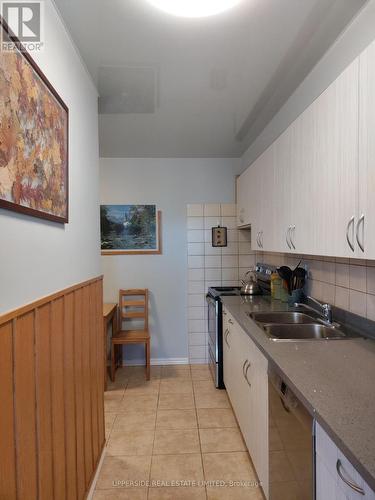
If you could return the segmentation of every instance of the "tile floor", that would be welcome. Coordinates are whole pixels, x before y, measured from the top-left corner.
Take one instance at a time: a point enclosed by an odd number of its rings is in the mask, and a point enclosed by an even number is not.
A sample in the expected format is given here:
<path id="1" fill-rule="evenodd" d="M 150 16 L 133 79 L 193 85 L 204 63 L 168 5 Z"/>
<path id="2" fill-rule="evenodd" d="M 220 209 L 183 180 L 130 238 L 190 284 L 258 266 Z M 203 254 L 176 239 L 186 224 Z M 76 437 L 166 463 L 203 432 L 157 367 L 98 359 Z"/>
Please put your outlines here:
<path id="1" fill-rule="evenodd" d="M 94 500 L 259 500 L 263 498 L 248 454 L 225 391 L 215 390 L 207 365 L 179 365 L 175 366 L 151 367 L 151 381 L 146 382 L 143 367 L 126 367 L 117 371 L 115 383 L 110 383 L 105 398 L 106 434 L 107 438 L 106 455 L 97 481 Z"/>

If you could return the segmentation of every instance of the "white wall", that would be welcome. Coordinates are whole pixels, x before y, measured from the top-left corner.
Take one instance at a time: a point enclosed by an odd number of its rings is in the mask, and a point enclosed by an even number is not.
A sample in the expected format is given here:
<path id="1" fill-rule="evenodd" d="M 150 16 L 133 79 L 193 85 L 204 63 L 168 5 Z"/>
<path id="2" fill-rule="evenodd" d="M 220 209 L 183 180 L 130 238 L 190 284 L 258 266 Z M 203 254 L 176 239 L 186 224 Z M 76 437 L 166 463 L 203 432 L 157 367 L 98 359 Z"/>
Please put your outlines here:
<path id="1" fill-rule="evenodd" d="M 242 169 L 244 170 L 274 142 L 279 135 L 339 76 L 342 72 L 375 38 L 375 0 L 370 0 L 331 48 L 315 67 L 272 120 L 242 156 Z"/>
<path id="2" fill-rule="evenodd" d="M 100 274 L 98 187 L 98 161 L 97 96 L 96 91 L 81 62 L 51 1 L 47 0 L 45 4 L 45 51 L 32 56 L 70 109 L 70 120 L 69 174 L 70 204 L 69 225 L 58 224 L 0 209 L 0 313 L 19 306 L 50 293 Z"/>
<path id="3" fill-rule="evenodd" d="M 156 203 L 158 209 L 162 210 L 163 242 L 163 255 L 102 256 L 102 263 L 104 274 L 104 296 L 106 301 L 117 301 L 119 288 L 141 287 L 150 289 L 151 299 L 150 319 L 152 352 L 151 357 L 155 360 L 186 360 L 188 353 L 187 322 L 187 228 L 186 205 L 190 203 L 233 203 L 235 196 L 235 176 L 240 166 L 240 159 L 100 159 L 100 179 L 101 203 L 108 204 Z M 144 358 L 142 347 L 132 346 L 127 348 L 128 357 L 135 360 Z"/>

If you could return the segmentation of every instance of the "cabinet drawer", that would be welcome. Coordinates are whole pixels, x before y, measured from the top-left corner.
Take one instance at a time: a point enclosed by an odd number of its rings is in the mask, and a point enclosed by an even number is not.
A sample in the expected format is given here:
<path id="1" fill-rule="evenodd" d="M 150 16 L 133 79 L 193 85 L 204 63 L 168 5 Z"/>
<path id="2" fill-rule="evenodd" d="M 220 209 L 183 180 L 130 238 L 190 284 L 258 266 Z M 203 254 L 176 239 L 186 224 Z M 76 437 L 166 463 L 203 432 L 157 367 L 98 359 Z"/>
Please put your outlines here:
<path id="1" fill-rule="evenodd" d="M 316 443 L 317 465 L 317 490 L 325 485 L 319 484 L 318 463 L 322 463 L 325 467 L 335 482 L 339 493 L 336 496 L 337 500 L 375 500 L 375 494 L 363 479 L 348 459 L 344 455 L 318 423 L 316 425 Z M 344 481 L 347 480 L 363 490 L 363 493 L 356 491 Z M 322 500 L 326 497 L 324 496 L 318 496 L 318 500 Z"/>

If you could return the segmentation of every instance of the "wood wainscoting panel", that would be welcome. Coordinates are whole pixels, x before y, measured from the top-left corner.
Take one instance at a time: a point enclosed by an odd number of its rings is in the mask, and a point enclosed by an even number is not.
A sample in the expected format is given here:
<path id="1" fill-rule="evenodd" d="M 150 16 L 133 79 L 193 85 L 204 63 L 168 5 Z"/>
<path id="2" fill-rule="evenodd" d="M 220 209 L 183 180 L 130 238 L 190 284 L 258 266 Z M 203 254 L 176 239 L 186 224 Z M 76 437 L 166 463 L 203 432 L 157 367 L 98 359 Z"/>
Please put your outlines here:
<path id="1" fill-rule="evenodd" d="M 104 446 L 104 385 L 102 309 L 102 276 L 71 287 L 0 316 L 0 399 L 1 403 L 0 422 L 0 497 L 9 500 L 82 500 L 86 497 Z"/>
<path id="2" fill-rule="evenodd" d="M 0 399 L 1 403 L 0 418 L 0 476 L 2 483 L 0 493 L 0 498 L 16 498 L 16 459 L 15 448 L 14 413 L 13 409 L 14 403 L 13 380 L 13 336 L 12 321 L 0 326 Z"/>

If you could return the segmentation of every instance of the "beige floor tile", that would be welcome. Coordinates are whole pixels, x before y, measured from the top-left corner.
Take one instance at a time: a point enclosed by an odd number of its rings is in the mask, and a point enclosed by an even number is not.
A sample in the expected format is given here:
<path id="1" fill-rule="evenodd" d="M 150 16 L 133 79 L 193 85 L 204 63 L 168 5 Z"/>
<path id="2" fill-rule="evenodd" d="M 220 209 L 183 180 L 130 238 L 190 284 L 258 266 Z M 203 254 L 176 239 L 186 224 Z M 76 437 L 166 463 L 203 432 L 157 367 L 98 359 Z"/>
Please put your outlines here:
<path id="1" fill-rule="evenodd" d="M 143 366 L 135 366 L 133 367 L 125 367 L 125 373 L 129 380 L 140 379 L 146 381 L 146 374 L 145 367 Z M 153 379 L 160 379 L 161 373 L 161 367 L 157 366 L 151 366 L 150 371 L 150 378 Z"/>
<path id="2" fill-rule="evenodd" d="M 112 413 L 106 412 L 105 415 L 105 433 L 106 439 L 108 439 L 110 435 L 114 423 L 116 418 L 116 413 Z"/>
<path id="3" fill-rule="evenodd" d="M 118 409 L 119 412 L 138 411 L 152 410 L 156 410 L 158 399 L 158 394 L 125 394 L 123 399 Z"/>
<path id="4" fill-rule="evenodd" d="M 159 409 L 157 413 L 156 422 L 156 429 L 188 429 L 197 428 L 197 421 L 196 414 L 195 410 L 161 410 Z"/>
<path id="5" fill-rule="evenodd" d="M 207 487 L 207 496 L 208 500 L 264 500 L 261 490 L 258 486 L 240 487 L 228 487 Z"/>
<path id="6" fill-rule="evenodd" d="M 246 451 L 246 446 L 242 437 L 242 435 L 238 428 L 221 428 L 217 429 L 213 428 L 211 429 L 201 429 L 199 430 L 202 453 L 215 452 L 225 452 Z"/>
<path id="7" fill-rule="evenodd" d="M 233 413 L 232 409 L 197 409 L 198 423 L 199 428 L 229 428 L 238 427 L 237 422 Z"/>
<path id="8" fill-rule="evenodd" d="M 151 500 L 206 500 L 206 493 L 204 487 L 164 487 L 160 488 L 149 488 L 148 499 Z"/>
<path id="9" fill-rule="evenodd" d="M 179 481 L 183 480 L 188 481 L 203 481 L 203 473 L 201 455 L 199 454 L 190 454 L 182 455 L 175 454 L 177 455 L 155 455 L 152 457 L 151 472 L 151 482 L 156 486 L 158 481 Z"/>
<path id="10" fill-rule="evenodd" d="M 209 481 L 224 481 L 228 482 L 233 481 L 251 481 L 255 482 L 257 481 L 255 473 L 253 469 L 247 452 L 232 452 L 228 453 L 203 453 L 203 462 L 205 479 Z"/>
<path id="11" fill-rule="evenodd" d="M 196 370 L 192 370 L 191 372 L 192 380 L 212 381 L 212 376 L 210 371 L 208 370 L 210 369 L 201 368 L 203 369 Z"/>
<path id="12" fill-rule="evenodd" d="M 199 391 L 194 392 L 196 408 L 208 408 L 206 409 L 213 408 L 231 408 L 227 394 L 224 392 L 218 391 L 214 393 L 203 392 Z"/>
<path id="13" fill-rule="evenodd" d="M 105 392 L 110 392 L 118 390 L 125 389 L 128 383 L 129 379 L 123 379 L 123 380 L 116 377 L 115 381 L 113 383 L 108 377 L 107 384 L 107 391 Z"/>
<path id="14" fill-rule="evenodd" d="M 193 394 L 193 388 L 191 380 L 187 379 L 173 378 L 166 379 L 161 379 L 160 388 L 160 394 Z"/>
<path id="15" fill-rule="evenodd" d="M 137 489 L 133 488 L 132 490 L 120 490 L 116 489 L 104 490 L 96 490 L 93 496 L 93 500 L 147 500 L 147 496 L 148 490 L 147 488 L 141 488 Z"/>
<path id="16" fill-rule="evenodd" d="M 124 395 L 124 391 L 123 389 L 121 390 L 116 390 L 104 393 L 104 408 L 105 412 L 113 413 L 118 411 Z"/>
<path id="17" fill-rule="evenodd" d="M 193 393 L 187 394 L 163 394 L 165 393 L 159 395 L 158 409 L 194 409 L 195 407 Z"/>
<path id="18" fill-rule="evenodd" d="M 113 429 L 115 431 L 137 429 L 152 430 L 155 428 L 156 418 L 156 411 L 152 410 L 134 411 L 129 407 L 129 411 L 125 413 L 118 413 Z"/>
<path id="19" fill-rule="evenodd" d="M 212 380 L 212 378 L 204 380 L 193 380 L 193 385 L 194 391 L 199 392 L 208 392 L 213 394 L 214 393 L 220 393 L 218 394 L 226 393 L 226 391 L 222 390 L 216 389 L 214 384 Z M 196 372 L 194 373 L 198 373 L 200 372 Z"/>
<path id="20" fill-rule="evenodd" d="M 207 364 L 192 364 L 191 363 L 190 368 L 192 372 L 198 370 L 205 369 L 209 369 L 209 365 Z"/>
<path id="21" fill-rule="evenodd" d="M 200 445 L 198 432 L 196 429 L 172 430 L 158 429 L 155 433 L 155 437 L 153 451 L 153 455 L 165 454 L 200 453 Z"/>
<path id="22" fill-rule="evenodd" d="M 154 436 L 154 430 L 134 430 L 125 431 L 122 429 L 118 430 L 112 430 L 110 438 L 107 447 L 107 454 L 112 456 L 129 455 L 151 455 L 152 451 Z"/>
<path id="23" fill-rule="evenodd" d="M 106 455 L 98 479 L 96 486 L 97 491 L 98 490 L 113 488 L 120 489 L 131 487 L 149 479 L 151 460 L 151 456 L 118 456 L 114 457 Z"/>
<path id="24" fill-rule="evenodd" d="M 125 395 L 134 394 L 154 394 L 159 392 L 160 383 L 160 379 L 151 379 L 150 381 L 146 381 L 141 379 L 130 379 L 130 380 L 126 388 Z"/>

